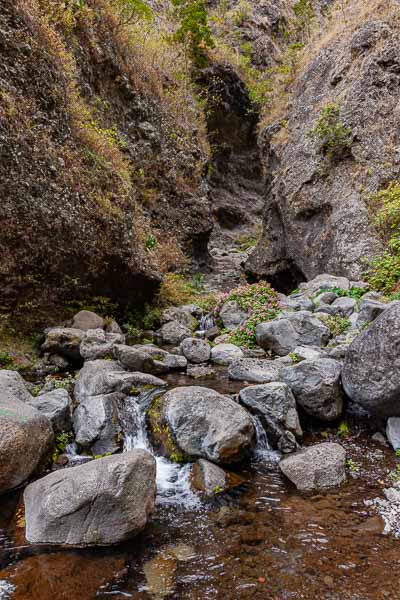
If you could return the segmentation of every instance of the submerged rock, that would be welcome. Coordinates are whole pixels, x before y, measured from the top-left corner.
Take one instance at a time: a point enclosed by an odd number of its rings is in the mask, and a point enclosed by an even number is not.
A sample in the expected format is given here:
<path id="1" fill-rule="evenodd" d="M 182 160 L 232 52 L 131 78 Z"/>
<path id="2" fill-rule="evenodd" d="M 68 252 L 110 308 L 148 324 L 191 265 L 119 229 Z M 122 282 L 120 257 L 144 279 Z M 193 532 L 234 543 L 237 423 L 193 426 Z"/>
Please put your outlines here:
<path id="1" fill-rule="evenodd" d="M 29 542 L 83 546 L 90 545 L 107 545 L 119 543 L 135 536 L 144 528 L 154 508 L 156 489 L 156 461 L 147 451 L 138 449 L 117 456 L 107 457 L 68 469 L 59 470 L 29 485 L 24 492 L 26 527 L 26 537 Z"/>
<path id="2" fill-rule="evenodd" d="M 244 358 L 242 359 L 236 360 L 231 363 L 228 370 L 229 378 L 233 380 L 260 383 L 267 383 L 280 380 L 279 375 L 282 364 L 276 361 L 261 359 Z"/>
<path id="3" fill-rule="evenodd" d="M 284 458 L 280 461 L 279 466 L 284 475 L 301 491 L 308 491 L 324 489 L 341 485 L 346 479 L 345 465 L 346 459 L 346 453 L 343 447 L 335 443 L 322 443 L 304 449 Z"/>
<path id="4" fill-rule="evenodd" d="M 190 362 L 196 364 L 207 362 L 209 360 L 211 353 L 211 348 L 208 342 L 201 339 L 195 338 L 187 338 L 181 343 L 180 347 L 185 358 Z"/>
<path id="5" fill-rule="evenodd" d="M 203 493 L 206 497 L 210 498 L 225 491 L 228 486 L 228 479 L 225 471 L 216 465 L 204 459 L 200 459 L 192 466 L 192 485 L 194 489 Z"/>
<path id="6" fill-rule="evenodd" d="M 343 395 L 340 383 L 341 371 L 341 363 L 332 359 L 324 358 L 313 360 L 305 360 L 296 365 L 281 369 L 281 379 L 291 388 L 298 403 L 310 416 L 326 421 L 333 421 L 340 417 L 343 409 Z"/>

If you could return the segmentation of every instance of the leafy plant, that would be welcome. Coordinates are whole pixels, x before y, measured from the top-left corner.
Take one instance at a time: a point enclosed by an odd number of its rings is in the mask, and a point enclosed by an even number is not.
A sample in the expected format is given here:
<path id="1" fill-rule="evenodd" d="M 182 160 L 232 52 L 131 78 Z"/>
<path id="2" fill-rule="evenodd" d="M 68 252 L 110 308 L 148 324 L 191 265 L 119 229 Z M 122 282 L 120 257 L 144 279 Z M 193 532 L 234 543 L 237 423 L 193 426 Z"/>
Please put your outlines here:
<path id="1" fill-rule="evenodd" d="M 213 488 L 213 492 L 215 495 L 219 494 L 223 492 L 223 488 L 220 486 L 218 485 Z"/>
<path id="2" fill-rule="evenodd" d="M 207 48 L 211 49 L 215 46 L 212 35 L 212 31 L 208 23 L 207 11 L 206 7 L 205 0 L 172 0 L 172 3 L 176 10 L 179 21 L 179 26 L 174 35 L 174 39 L 182 44 L 189 49 L 190 56 L 196 66 L 201 68 L 207 65 L 208 61 L 206 52 Z"/>
<path id="3" fill-rule="evenodd" d="M 360 470 L 360 466 L 352 459 L 350 458 L 346 460 L 346 467 L 353 473 L 358 473 Z"/>
<path id="4" fill-rule="evenodd" d="M 318 313 L 318 317 L 329 329 L 331 333 L 332 337 L 336 337 L 342 334 L 349 328 L 351 324 L 349 319 L 344 317 L 327 315 L 328 314 Z"/>
<path id="5" fill-rule="evenodd" d="M 341 158 L 348 150 L 351 146 L 352 142 L 352 130 L 341 122 L 340 117 L 340 107 L 330 102 L 321 112 L 320 116 L 316 123 L 315 127 L 310 130 L 307 135 L 308 138 L 315 141 L 318 145 L 318 150 L 329 160 Z"/>
<path id="6" fill-rule="evenodd" d="M 0 368 L 12 368 L 14 365 L 14 361 L 11 355 L 6 351 L 1 351 L 0 354 Z"/>
<path id="7" fill-rule="evenodd" d="M 198 291 L 200 291 L 203 289 L 204 285 L 205 278 L 204 274 L 199 272 L 192 276 L 192 283 L 193 287 Z"/>
<path id="8" fill-rule="evenodd" d="M 315 13 L 312 4 L 310 0 L 298 0 L 293 6 L 293 10 L 295 14 L 297 19 L 296 26 L 301 33 L 305 33 L 309 36 L 311 32 L 311 27 L 312 23 L 315 18 Z"/>
<path id="9" fill-rule="evenodd" d="M 337 431 L 337 435 L 342 438 L 348 437 L 348 436 L 350 433 L 350 429 L 348 423 L 344 421 L 342 421 L 339 426 Z"/>
<path id="10" fill-rule="evenodd" d="M 52 462 L 56 462 L 60 454 L 64 453 L 67 446 L 73 439 L 72 433 L 68 432 L 62 432 L 55 437 L 55 444 L 54 451 L 52 457 Z"/>
<path id="11" fill-rule="evenodd" d="M 293 364 L 296 364 L 300 362 L 301 360 L 301 358 L 294 352 L 290 352 L 288 356 L 292 361 Z"/>
<path id="12" fill-rule="evenodd" d="M 149 252 L 153 251 L 156 247 L 158 242 L 157 243 L 157 238 L 152 234 L 150 234 L 146 237 L 145 242 L 145 246 L 147 251 Z"/>

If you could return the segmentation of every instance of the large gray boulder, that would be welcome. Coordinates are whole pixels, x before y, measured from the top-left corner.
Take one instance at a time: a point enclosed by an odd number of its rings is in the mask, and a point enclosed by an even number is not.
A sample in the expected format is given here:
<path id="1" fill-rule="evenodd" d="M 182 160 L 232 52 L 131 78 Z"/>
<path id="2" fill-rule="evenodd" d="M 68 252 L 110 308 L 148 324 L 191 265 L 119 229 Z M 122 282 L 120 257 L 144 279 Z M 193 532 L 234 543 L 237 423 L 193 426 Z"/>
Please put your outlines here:
<path id="1" fill-rule="evenodd" d="M 282 364 L 276 361 L 262 359 L 244 358 L 242 359 L 235 360 L 229 365 L 228 374 L 230 379 L 238 381 L 246 381 L 252 383 L 267 383 L 280 380 L 279 375 Z"/>
<path id="2" fill-rule="evenodd" d="M 43 353 L 55 354 L 64 357 L 70 361 L 77 362 L 81 361 L 80 346 L 85 334 L 83 330 L 72 328 L 55 327 L 47 331 L 46 338 L 41 348 Z"/>
<path id="3" fill-rule="evenodd" d="M 350 287 L 350 282 L 348 278 L 339 276 L 331 275 L 326 273 L 318 275 L 309 281 L 300 283 L 299 288 L 301 293 L 309 297 L 314 295 L 318 292 L 329 291 L 335 288 L 341 289 L 345 291 L 348 291 Z"/>
<path id="4" fill-rule="evenodd" d="M 74 316 L 72 320 L 71 327 L 77 329 L 84 331 L 100 329 L 103 329 L 104 325 L 104 319 L 95 313 L 91 311 L 85 310 L 81 310 Z"/>
<path id="5" fill-rule="evenodd" d="M 193 316 L 192 311 L 196 307 L 188 305 L 186 306 L 178 307 L 174 307 L 166 309 L 162 312 L 161 323 L 163 325 L 172 321 L 178 322 L 179 323 L 191 331 L 195 331 L 197 327 L 198 323 L 197 319 Z"/>
<path id="6" fill-rule="evenodd" d="M 94 456 L 117 451 L 120 447 L 120 442 L 121 428 L 119 422 L 119 409 L 126 396 L 123 394 L 117 392 L 106 394 L 86 397 L 80 403 L 74 413 L 73 418 L 73 427 L 76 441 L 83 449 L 90 449 Z"/>
<path id="7" fill-rule="evenodd" d="M 393 303 L 365 330 L 360 333 L 351 344 L 346 355 L 342 375 L 343 386 L 348 397 L 361 406 L 371 414 L 383 417 L 400 416 L 400 354 L 399 350 L 400 328 L 400 303 Z"/>
<path id="8" fill-rule="evenodd" d="M 288 439 L 287 432 L 289 432 L 299 439 L 302 437 L 302 431 L 297 411 L 296 402 L 292 392 L 285 383 L 276 382 L 259 385 L 250 386 L 243 389 L 239 394 L 239 400 L 251 413 L 259 417 L 264 428 L 267 434 L 268 439 L 274 447 L 287 447 L 287 443 Z M 291 449 L 296 450 L 296 442 Z"/>
<path id="9" fill-rule="evenodd" d="M 298 403 L 308 415 L 326 421 L 333 421 L 341 416 L 343 408 L 343 395 L 340 383 L 342 365 L 338 361 L 328 358 L 305 360 L 296 365 L 283 368 L 280 373 L 282 382 L 283 381 L 291 388 Z"/>
<path id="10" fill-rule="evenodd" d="M 178 387 L 166 393 L 163 399 L 162 420 L 166 423 L 179 450 L 189 459 L 204 458 L 218 464 L 227 464 L 240 461 L 247 456 L 253 445 L 255 433 L 253 424 L 250 416 L 244 408 L 230 398 L 208 388 L 195 386 L 191 387 Z"/>
<path id="11" fill-rule="evenodd" d="M 211 349 L 210 344 L 206 341 L 201 339 L 195 338 L 187 338 L 181 343 L 180 347 L 185 358 L 190 362 L 196 364 L 206 362 L 209 360 L 211 353 Z"/>
<path id="12" fill-rule="evenodd" d="M 226 366 L 230 365 L 234 361 L 240 359 L 244 357 L 243 351 L 239 347 L 234 344 L 228 343 L 224 344 L 218 344 L 213 347 L 211 351 L 211 362 L 218 365 Z"/>
<path id="13" fill-rule="evenodd" d="M 380 301 L 377 299 L 367 297 L 362 299 L 360 303 L 360 309 L 359 314 L 356 325 L 359 327 L 375 320 L 379 316 L 388 308 L 388 304 Z"/>
<path id="14" fill-rule="evenodd" d="M 53 431 L 49 420 L 28 404 L 34 399 L 29 393 L 20 375 L 14 371 L 0 370 L 0 494 L 12 489 L 24 482 L 37 468 L 47 452 L 51 450 L 53 442 Z"/>
<path id="15" fill-rule="evenodd" d="M 346 459 L 346 453 L 343 447 L 335 443 L 322 443 L 304 449 L 284 458 L 280 461 L 279 466 L 284 475 L 301 491 L 316 491 L 341 485 L 346 479 L 345 465 Z"/>
<path id="16" fill-rule="evenodd" d="M 240 308 L 237 302 L 233 300 L 225 303 L 222 307 L 220 311 L 220 317 L 223 323 L 225 330 L 232 331 L 236 329 L 242 323 L 248 318 L 248 311 Z"/>
<path id="17" fill-rule="evenodd" d="M 30 400 L 29 404 L 37 410 L 50 421 L 55 433 L 59 433 L 70 430 L 71 426 L 72 400 L 66 389 L 55 389 L 46 393 L 38 395 Z"/>
<path id="18" fill-rule="evenodd" d="M 186 325 L 182 325 L 179 321 L 175 320 L 168 322 L 161 327 L 158 331 L 158 337 L 162 344 L 175 346 L 179 344 L 186 338 L 192 337 L 192 330 L 188 327 Z"/>
<path id="19" fill-rule="evenodd" d="M 26 489 L 24 495 L 27 540 L 32 543 L 60 544 L 80 546 L 116 544 L 131 538 L 143 530 L 154 508 L 156 489 L 156 461 L 146 450 L 134 450 L 117 456 L 107 457 L 89 462 L 83 465 L 57 471 L 29 485 Z"/>
<path id="20" fill-rule="evenodd" d="M 317 318 L 311 312 L 305 311 L 299 311 L 292 314 L 285 313 L 285 315 L 267 323 L 260 323 L 256 329 L 256 337 L 258 345 L 267 350 L 271 350 L 280 356 L 284 356 L 290 353 L 298 346 L 315 346 L 322 347 L 326 345 L 330 336 L 330 330 Z"/>
<path id="21" fill-rule="evenodd" d="M 102 329 L 88 329 L 84 335 L 80 347 L 80 354 L 84 360 L 91 360 L 102 359 L 113 356 L 113 349 L 115 345 L 124 343 L 125 339 L 123 335 L 116 333 L 107 333 Z"/>
<path id="22" fill-rule="evenodd" d="M 121 344 L 116 344 L 113 349 L 114 356 L 119 362 L 123 368 L 132 371 L 147 373 L 160 374 L 167 373 L 169 369 L 165 363 L 156 359 L 144 350 Z"/>
<path id="23" fill-rule="evenodd" d="M 330 305 L 334 310 L 336 315 L 343 317 L 348 317 L 353 313 L 357 306 L 357 302 L 354 298 L 346 297 L 341 297 L 337 299 Z"/>

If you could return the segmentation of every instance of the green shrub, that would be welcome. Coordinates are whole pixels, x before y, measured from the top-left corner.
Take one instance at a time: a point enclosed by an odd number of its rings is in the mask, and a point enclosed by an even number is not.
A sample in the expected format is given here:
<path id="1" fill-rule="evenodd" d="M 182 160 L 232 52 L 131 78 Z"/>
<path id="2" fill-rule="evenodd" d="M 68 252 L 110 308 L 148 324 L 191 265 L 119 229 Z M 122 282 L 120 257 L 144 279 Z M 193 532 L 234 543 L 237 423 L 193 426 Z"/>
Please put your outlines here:
<path id="1" fill-rule="evenodd" d="M 321 112 L 320 116 L 316 123 L 315 127 L 308 132 L 307 137 L 318 143 L 318 149 L 328 160 L 339 159 L 346 153 L 351 146 L 352 140 L 352 130 L 341 122 L 340 117 L 340 107 L 330 102 Z"/>
<path id="2" fill-rule="evenodd" d="M 6 351 L 1 351 L 0 354 L 0 368 L 6 368 L 4 369 L 12 368 L 14 365 L 14 361 L 11 355 Z"/>
<path id="3" fill-rule="evenodd" d="M 179 22 L 179 26 L 174 35 L 174 39 L 183 44 L 185 48 L 189 48 L 191 58 L 196 66 L 200 68 L 206 66 L 208 62 L 206 48 L 214 48 L 214 43 L 211 29 L 209 25 L 205 0 L 172 0 L 172 3 L 176 10 Z"/>
<path id="4" fill-rule="evenodd" d="M 333 316 L 321 313 L 318 313 L 318 319 L 322 321 L 329 329 L 331 333 L 332 337 L 336 337 L 344 333 L 350 326 L 350 321 L 348 318 L 337 316 Z"/>

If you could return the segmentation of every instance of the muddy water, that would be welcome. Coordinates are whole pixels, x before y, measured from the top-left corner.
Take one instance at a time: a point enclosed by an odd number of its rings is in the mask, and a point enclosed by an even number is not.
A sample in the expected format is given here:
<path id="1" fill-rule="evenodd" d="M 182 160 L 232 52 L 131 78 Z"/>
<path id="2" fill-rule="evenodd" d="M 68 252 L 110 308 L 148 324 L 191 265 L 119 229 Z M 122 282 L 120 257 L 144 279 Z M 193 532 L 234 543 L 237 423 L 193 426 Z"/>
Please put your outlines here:
<path id="1" fill-rule="evenodd" d="M 371 431 L 366 423 L 361 427 L 352 426 L 352 434 L 342 442 L 359 469 L 357 473 L 349 473 L 348 482 L 342 487 L 329 493 L 304 496 L 297 493 L 280 475 L 274 453 L 266 453 L 241 472 L 247 483 L 235 494 L 219 497 L 215 503 L 190 510 L 180 506 L 160 505 L 152 521 L 140 537 L 119 547 L 91 550 L 69 550 L 30 546 L 25 543 L 20 497 L 18 493 L 3 497 L 0 504 L 0 580 L 6 580 L 16 586 L 11 600 L 86 600 L 115 598 L 191 600 L 236 599 L 285 600 L 294 599 L 317 600 L 400 600 L 400 541 L 382 534 L 382 521 L 363 501 L 380 496 L 396 461 L 392 451 L 371 441 Z M 227 384 L 222 375 L 215 380 L 197 381 L 176 377 L 169 382 L 178 385 L 204 384 L 231 392 L 237 391 L 238 384 Z M 333 430 L 321 438 L 321 432 L 309 433 L 306 439 L 307 445 L 329 437 L 337 440 Z"/>

